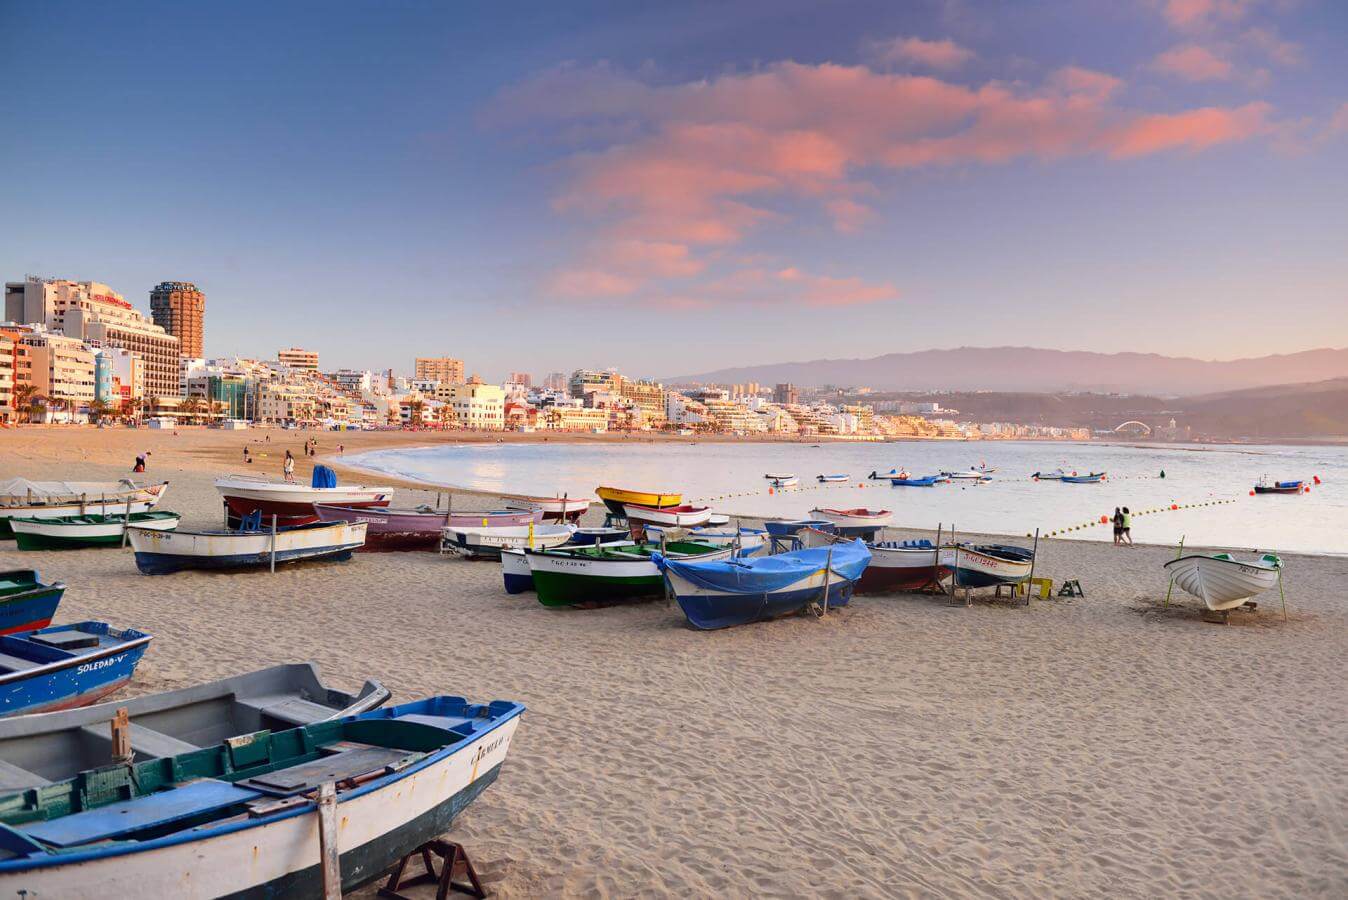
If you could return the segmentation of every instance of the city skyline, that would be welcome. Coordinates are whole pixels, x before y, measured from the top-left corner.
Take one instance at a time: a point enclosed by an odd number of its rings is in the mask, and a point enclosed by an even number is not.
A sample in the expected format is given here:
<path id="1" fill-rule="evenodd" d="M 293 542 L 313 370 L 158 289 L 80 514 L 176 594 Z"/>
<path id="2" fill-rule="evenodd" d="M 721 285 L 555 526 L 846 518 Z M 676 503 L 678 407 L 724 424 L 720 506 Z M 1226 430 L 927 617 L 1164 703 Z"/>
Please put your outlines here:
<path id="1" fill-rule="evenodd" d="M 210 299 L 205 355 L 267 357 L 286 344 L 319 350 L 328 368 L 404 368 L 411 358 L 452 355 L 485 377 L 609 366 L 656 378 L 735 365 L 868 356 L 938 347 L 1016 345 L 1228 359 L 1347 345 L 1348 79 L 1335 57 L 1348 25 L 1341 3 L 1242 0 L 1140 0 L 1136 3 L 1049 3 L 1013 10 L 991 3 L 845 4 L 823 13 L 808 4 L 744 4 L 636 11 L 615 3 L 496 12 L 425 5 L 209 10 L 136 3 L 137 15 L 84 3 L 10 7 L 6 25 L 22 46 L 81 46 L 74 62 L 38 67 L 11 53 L 0 65 L 9 120 L 31 125 L 0 151 L 9 216 L 0 228 L 0 272 L 8 282 L 31 272 L 106 283 L 148 313 L 150 289 L 163 281 L 190 280 Z"/>

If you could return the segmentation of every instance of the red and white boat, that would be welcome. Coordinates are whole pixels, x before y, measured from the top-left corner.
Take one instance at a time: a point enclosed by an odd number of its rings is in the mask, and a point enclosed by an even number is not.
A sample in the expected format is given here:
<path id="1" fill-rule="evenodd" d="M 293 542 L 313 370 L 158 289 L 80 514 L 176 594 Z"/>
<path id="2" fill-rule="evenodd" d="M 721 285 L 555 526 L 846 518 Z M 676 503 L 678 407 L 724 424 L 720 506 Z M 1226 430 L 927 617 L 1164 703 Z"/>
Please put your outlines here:
<path id="1" fill-rule="evenodd" d="M 595 500 L 588 498 L 551 497 L 526 497 L 514 498 L 506 504 L 508 508 L 522 510 L 541 509 L 544 521 L 575 521 L 589 509 Z"/>
<path id="2" fill-rule="evenodd" d="M 652 524 L 670 527 L 689 528 L 705 524 L 712 516 L 712 508 L 705 506 L 684 505 L 660 508 L 630 504 L 624 504 L 625 514 L 630 523 Z"/>
<path id="3" fill-rule="evenodd" d="M 951 574 L 949 553 L 942 559 L 942 550 L 930 541 L 925 539 L 904 541 L 880 541 L 866 544 L 871 552 L 871 559 L 854 588 L 856 593 L 879 593 L 895 591 L 915 591 L 937 585 Z M 804 547 L 825 547 L 831 544 L 846 543 L 844 538 L 812 528 L 803 528 L 797 534 Z"/>
<path id="4" fill-rule="evenodd" d="M 817 508 L 811 511 L 812 515 L 831 522 L 840 529 L 866 529 L 871 530 L 889 526 L 892 521 L 892 511 L 865 508 L 839 509 Z"/>
<path id="5" fill-rule="evenodd" d="M 394 490 L 358 485 L 338 485 L 331 487 L 317 487 L 296 483 L 270 481 L 255 476 L 233 475 L 215 480 L 215 485 L 228 507 L 231 518 L 239 518 L 261 510 L 264 521 L 270 523 L 271 515 L 276 515 L 278 526 L 300 525 L 320 521 L 313 504 L 317 503 L 352 508 L 380 508 L 389 506 Z"/>

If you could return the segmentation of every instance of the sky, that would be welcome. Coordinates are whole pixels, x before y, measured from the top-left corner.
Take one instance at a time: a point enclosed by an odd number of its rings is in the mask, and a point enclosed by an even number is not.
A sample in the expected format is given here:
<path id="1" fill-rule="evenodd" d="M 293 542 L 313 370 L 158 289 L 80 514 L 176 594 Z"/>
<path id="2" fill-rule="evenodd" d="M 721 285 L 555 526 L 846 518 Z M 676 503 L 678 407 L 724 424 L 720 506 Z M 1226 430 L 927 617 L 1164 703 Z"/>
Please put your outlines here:
<path id="1" fill-rule="evenodd" d="M 632 376 L 665 378 L 727 366 L 965 346 L 1029 346 L 1226 359 L 1348 344 L 1348 9 L 1342 0 L 916 0 L 912 2 L 514 3 L 40 3 L 0 0 L 0 118 L 0 277 L 36 274 L 106 282 L 145 310 L 155 282 L 190 279 L 207 293 L 206 354 L 270 357 L 291 344 L 319 350 L 323 367 L 410 369 L 414 356 L 453 355 L 486 378 L 613 365 Z"/>

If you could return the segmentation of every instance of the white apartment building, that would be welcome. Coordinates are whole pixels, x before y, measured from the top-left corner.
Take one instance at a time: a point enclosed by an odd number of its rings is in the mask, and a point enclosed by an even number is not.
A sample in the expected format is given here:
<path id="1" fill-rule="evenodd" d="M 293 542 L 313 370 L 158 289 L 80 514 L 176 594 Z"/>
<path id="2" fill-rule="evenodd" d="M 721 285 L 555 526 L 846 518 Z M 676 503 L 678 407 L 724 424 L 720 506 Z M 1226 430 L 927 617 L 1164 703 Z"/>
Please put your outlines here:
<path id="1" fill-rule="evenodd" d="M 95 355 L 79 340 L 43 329 L 24 335 L 20 342 L 27 347 L 31 360 L 31 379 L 36 393 L 50 399 L 63 401 L 69 405 L 72 411 L 80 406 L 86 406 L 95 399 Z"/>
<path id="2" fill-rule="evenodd" d="M 481 383 L 468 383 L 464 384 L 440 385 L 435 392 L 435 398 L 449 404 L 455 412 L 459 427 L 487 430 L 499 430 L 505 427 L 504 412 L 505 392 L 500 386 Z"/>

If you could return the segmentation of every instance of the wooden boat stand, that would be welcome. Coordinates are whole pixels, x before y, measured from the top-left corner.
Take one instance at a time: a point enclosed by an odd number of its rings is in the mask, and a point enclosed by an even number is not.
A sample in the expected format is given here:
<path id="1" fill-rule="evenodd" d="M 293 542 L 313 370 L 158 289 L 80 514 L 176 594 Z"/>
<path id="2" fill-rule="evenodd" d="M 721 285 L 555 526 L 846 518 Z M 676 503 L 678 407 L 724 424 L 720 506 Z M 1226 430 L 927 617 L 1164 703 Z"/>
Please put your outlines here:
<path id="1" fill-rule="evenodd" d="M 404 888 L 426 884 L 438 884 L 435 900 L 446 900 L 451 891 L 485 899 L 487 895 L 463 846 L 458 843 L 436 839 L 427 842 L 402 858 L 394 868 L 387 882 L 377 892 L 377 896 L 402 900 L 412 900 L 398 891 Z M 403 881 L 404 871 L 411 859 L 420 854 L 425 871 Z M 443 861 L 441 872 L 437 874 L 434 865 L 433 856 L 439 856 Z M 468 882 L 457 882 L 452 879 L 457 873 L 467 876 Z"/>

